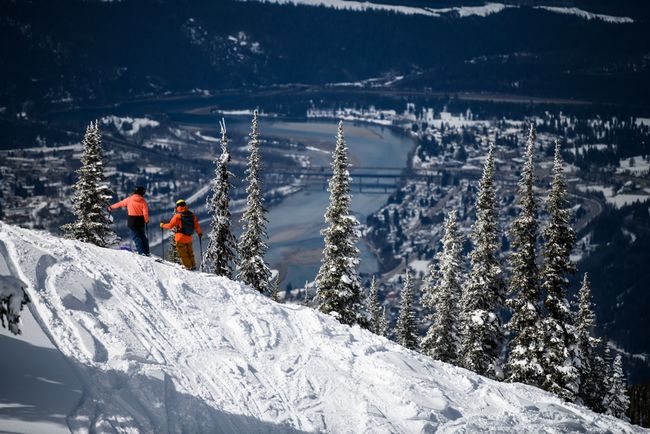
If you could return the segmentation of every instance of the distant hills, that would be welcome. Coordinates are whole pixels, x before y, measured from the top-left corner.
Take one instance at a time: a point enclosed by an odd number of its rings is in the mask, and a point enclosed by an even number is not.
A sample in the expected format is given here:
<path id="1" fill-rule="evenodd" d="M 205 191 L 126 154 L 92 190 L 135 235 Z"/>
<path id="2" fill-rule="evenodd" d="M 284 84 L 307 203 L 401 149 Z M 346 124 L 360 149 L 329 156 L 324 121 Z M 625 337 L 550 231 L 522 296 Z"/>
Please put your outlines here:
<path id="1" fill-rule="evenodd" d="M 300 83 L 313 85 L 364 80 L 375 77 L 404 77 L 400 80 L 386 80 L 393 88 L 415 90 L 502 92 L 535 96 L 548 96 L 633 105 L 646 109 L 650 104 L 650 45 L 642 2 L 596 2 L 515 2 L 523 7 L 504 7 L 498 14 L 476 15 L 443 14 L 438 18 L 374 10 L 363 13 L 327 8 L 235 1 L 126 0 L 119 2 L 68 0 L 37 0 L 14 2 L 2 0 L 0 63 L 0 117 L 30 114 L 77 105 L 104 103 L 129 98 L 201 90 L 246 89 Z M 585 7 L 590 12 L 634 17 L 634 23 L 620 24 L 533 8 L 542 4 Z M 481 6 L 481 2 L 453 2 L 393 1 L 397 6 L 451 8 Z"/>

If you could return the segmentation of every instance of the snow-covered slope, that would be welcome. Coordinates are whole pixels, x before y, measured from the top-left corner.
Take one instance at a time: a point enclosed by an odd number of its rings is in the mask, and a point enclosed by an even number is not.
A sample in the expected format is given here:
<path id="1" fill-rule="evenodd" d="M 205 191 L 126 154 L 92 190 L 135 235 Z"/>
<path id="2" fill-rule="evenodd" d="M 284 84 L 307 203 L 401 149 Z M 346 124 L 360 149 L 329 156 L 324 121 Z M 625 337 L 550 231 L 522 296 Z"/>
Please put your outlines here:
<path id="1" fill-rule="evenodd" d="M 67 419 L 73 431 L 126 432 L 331 432 L 335 433 L 428 432 L 634 432 L 641 429 L 563 402 L 549 394 L 523 385 L 497 383 L 413 352 L 356 327 L 349 328 L 306 307 L 278 304 L 237 283 L 222 278 L 186 271 L 126 252 L 104 249 L 0 224 L 0 244 L 9 271 L 27 283 L 37 318 L 82 382 L 82 400 Z"/>

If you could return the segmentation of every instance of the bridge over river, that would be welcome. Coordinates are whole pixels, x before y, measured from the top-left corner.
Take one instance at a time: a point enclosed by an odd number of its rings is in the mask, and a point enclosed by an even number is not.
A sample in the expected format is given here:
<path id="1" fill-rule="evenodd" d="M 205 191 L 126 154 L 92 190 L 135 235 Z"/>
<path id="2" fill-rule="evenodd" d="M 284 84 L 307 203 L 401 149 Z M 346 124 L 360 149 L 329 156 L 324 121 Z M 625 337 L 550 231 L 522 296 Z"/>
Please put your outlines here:
<path id="1" fill-rule="evenodd" d="M 456 179 L 468 179 L 479 180 L 482 170 L 444 167 L 442 165 L 438 168 L 424 169 L 417 169 L 398 167 L 376 167 L 368 166 L 351 168 L 350 173 L 352 180 L 351 187 L 353 191 L 371 194 L 376 193 L 383 194 L 388 193 L 403 185 L 406 180 L 417 180 L 439 184 L 446 178 L 446 182 L 451 183 Z M 327 166 L 313 166 L 304 168 L 286 167 L 273 167 L 266 172 L 272 182 L 275 175 L 292 176 L 299 180 L 302 186 L 311 190 L 323 190 L 327 188 L 328 181 L 333 175 L 331 167 Z"/>

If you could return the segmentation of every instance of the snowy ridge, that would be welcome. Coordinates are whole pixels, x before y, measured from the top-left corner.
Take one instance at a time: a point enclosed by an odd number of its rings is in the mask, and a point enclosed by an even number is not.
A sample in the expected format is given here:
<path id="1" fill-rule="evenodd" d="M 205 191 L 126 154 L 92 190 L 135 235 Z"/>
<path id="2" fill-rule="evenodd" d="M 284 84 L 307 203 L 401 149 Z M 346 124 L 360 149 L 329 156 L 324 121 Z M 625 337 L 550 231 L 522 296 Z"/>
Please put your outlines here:
<path id="1" fill-rule="evenodd" d="M 270 3 L 317 6 L 323 6 L 342 10 L 365 11 L 371 10 L 380 11 L 389 11 L 407 15 L 424 15 L 434 17 L 440 17 L 445 14 L 455 12 L 461 17 L 465 17 L 475 15 L 484 17 L 491 14 L 500 12 L 510 6 L 500 3 L 487 3 L 481 6 L 439 8 L 418 7 L 386 4 L 363 1 L 336 0 L 256 0 L 261 2 Z M 250 0 L 240 0 L 243 1 L 252 1 Z"/>
<path id="2" fill-rule="evenodd" d="M 635 21 L 631 18 L 627 17 L 621 17 L 601 14 L 597 14 L 593 13 L 574 7 L 562 7 L 542 6 L 538 6 L 535 8 L 545 10 L 556 13 L 574 15 L 584 19 L 591 20 L 595 19 L 604 21 L 610 23 L 621 24 L 632 23 Z"/>
<path id="3" fill-rule="evenodd" d="M 11 273 L 26 283 L 41 325 L 77 372 L 83 383 L 83 398 L 67 422 L 72 430 L 109 432 L 324 432 L 345 433 L 490 431 L 495 432 L 642 432 L 642 429 L 564 402 L 547 393 L 524 385 L 498 383 L 407 350 L 387 340 L 355 327 L 347 327 L 306 307 L 278 304 L 242 285 L 223 278 L 192 272 L 120 251 L 109 250 L 9 226 L 0 222 L 0 246 Z"/>
<path id="4" fill-rule="evenodd" d="M 373 3 L 366 1 L 340 0 L 239 0 L 243 1 L 259 1 L 267 3 L 319 6 L 323 6 L 342 10 L 365 11 L 371 10 L 380 11 L 388 11 L 408 15 L 423 15 L 433 17 L 439 17 L 450 14 L 455 14 L 459 17 L 479 16 L 484 17 L 501 12 L 508 8 L 514 8 L 518 6 L 494 2 L 487 2 L 481 6 L 460 6 L 444 8 L 436 8 L 396 5 L 381 3 Z M 596 19 L 611 23 L 622 24 L 633 23 L 634 19 L 627 17 L 620 17 L 593 13 L 577 8 L 541 6 L 535 6 L 535 8 L 561 14 L 568 14 L 589 20 Z"/>

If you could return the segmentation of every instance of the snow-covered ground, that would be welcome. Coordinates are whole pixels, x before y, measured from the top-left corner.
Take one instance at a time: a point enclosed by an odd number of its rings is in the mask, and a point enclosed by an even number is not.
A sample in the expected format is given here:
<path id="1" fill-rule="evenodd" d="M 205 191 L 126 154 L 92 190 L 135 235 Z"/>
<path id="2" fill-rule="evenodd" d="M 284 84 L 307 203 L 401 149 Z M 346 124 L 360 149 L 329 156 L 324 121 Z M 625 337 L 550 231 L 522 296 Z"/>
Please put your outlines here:
<path id="1" fill-rule="evenodd" d="M 647 157 L 643 155 L 640 155 L 629 158 L 620 160 L 619 161 L 617 170 L 616 168 L 617 173 L 627 173 L 632 174 L 637 176 L 641 176 L 650 174 L 650 161 L 645 158 Z"/>
<path id="2" fill-rule="evenodd" d="M 160 122 L 144 117 L 146 118 L 119 117 L 113 115 L 111 116 L 107 116 L 101 119 L 102 124 L 107 125 L 113 125 L 122 134 L 128 136 L 133 136 L 139 132 L 142 128 L 154 128 L 159 126 Z"/>
<path id="3" fill-rule="evenodd" d="M 23 279 L 33 300 L 34 315 L 81 382 L 83 391 L 79 405 L 73 407 L 66 420 L 72 430 L 83 432 L 230 432 L 234 433 L 305 432 L 359 433 L 498 432 L 641 432 L 642 429 L 564 402 L 552 395 L 525 385 L 498 383 L 453 366 L 438 362 L 356 327 L 348 327 L 306 307 L 278 304 L 246 287 L 223 278 L 188 271 L 126 252 L 100 248 L 10 226 L 0 223 L 0 249 L 7 264 L 2 271 Z M 3 358 L 27 358 L 24 344 L 3 348 Z M 48 413 L 35 407 L 32 420 L 47 419 Z M 5 413 L 0 413 L 0 430 L 11 429 Z M 23 393 L 29 394 L 32 384 L 25 381 Z"/>
<path id="4" fill-rule="evenodd" d="M 627 205 L 633 204 L 636 202 L 645 202 L 650 200 L 650 195 L 638 193 L 640 194 L 617 193 L 613 187 L 607 187 L 600 185 L 578 185 L 577 189 L 584 192 L 593 191 L 602 192 L 607 202 L 617 208 L 621 208 Z"/>

